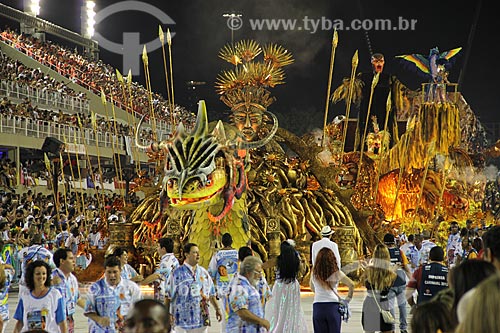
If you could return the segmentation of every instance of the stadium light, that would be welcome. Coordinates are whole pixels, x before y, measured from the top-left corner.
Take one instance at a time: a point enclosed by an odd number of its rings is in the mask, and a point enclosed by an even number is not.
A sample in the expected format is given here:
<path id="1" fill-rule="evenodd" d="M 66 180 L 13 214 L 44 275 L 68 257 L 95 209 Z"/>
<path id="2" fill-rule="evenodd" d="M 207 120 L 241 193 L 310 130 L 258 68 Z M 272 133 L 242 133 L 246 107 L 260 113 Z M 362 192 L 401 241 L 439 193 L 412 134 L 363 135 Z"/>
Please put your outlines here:
<path id="1" fill-rule="evenodd" d="M 31 0 L 30 7 L 29 5 L 30 11 L 30 13 L 34 16 L 38 16 L 40 12 L 40 0 Z"/>
<path id="2" fill-rule="evenodd" d="M 95 20 L 95 1 L 94 1 L 89 0 L 85 1 L 85 6 L 82 7 L 82 33 L 86 38 L 90 38 L 94 35 L 95 29 L 94 30 Z"/>

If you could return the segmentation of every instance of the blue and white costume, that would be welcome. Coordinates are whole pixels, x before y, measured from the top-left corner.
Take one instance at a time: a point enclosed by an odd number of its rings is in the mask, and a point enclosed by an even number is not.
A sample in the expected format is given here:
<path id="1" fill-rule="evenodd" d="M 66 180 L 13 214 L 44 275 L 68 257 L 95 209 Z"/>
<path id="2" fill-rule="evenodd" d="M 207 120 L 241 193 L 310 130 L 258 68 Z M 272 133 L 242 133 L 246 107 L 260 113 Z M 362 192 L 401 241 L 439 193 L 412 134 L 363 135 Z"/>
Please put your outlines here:
<path id="1" fill-rule="evenodd" d="M 206 318 L 202 310 L 202 306 L 203 302 L 208 302 L 209 296 L 215 296 L 215 290 L 213 282 L 207 270 L 199 265 L 193 268 L 189 264 L 185 263 L 172 272 L 167 282 L 166 295 L 171 301 L 171 306 L 170 311 L 175 320 L 175 326 L 187 330 L 201 328 L 207 325 Z"/>
<path id="2" fill-rule="evenodd" d="M 158 298 L 162 303 L 165 300 L 166 286 L 169 277 L 174 270 L 179 267 L 179 262 L 173 253 L 167 253 L 161 257 L 161 260 L 158 268 L 155 273 L 160 274 L 161 278 L 159 282 L 159 292 Z"/>
<path id="3" fill-rule="evenodd" d="M 110 317 L 110 326 L 102 327 L 94 321 L 89 318 L 89 333 L 117 333 L 122 326 L 125 317 L 134 303 L 142 298 L 140 289 L 136 283 L 129 280 L 123 279 L 115 286 L 108 285 L 104 277 L 91 285 L 87 294 L 87 299 L 84 312 L 85 314 L 94 313 L 102 317 Z"/>
<path id="4" fill-rule="evenodd" d="M 74 332 L 74 325 L 73 316 L 75 313 L 77 301 L 80 296 L 78 282 L 76 278 L 71 272 L 67 278 L 64 273 L 57 267 L 52 273 L 52 279 L 57 276 L 61 282 L 53 286 L 60 292 L 64 299 L 66 304 L 66 314 L 68 321 L 68 332 L 70 333 Z"/>
<path id="5" fill-rule="evenodd" d="M 242 321 L 240 317 L 236 312 L 242 309 L 246 309 L 262 319 L 264 316 L 264 311 L 261 302 L 261 297 L 259 291 L 243 276 L 239 275 L 233 279 L 229 288 L 229 299 L 230 311 L 228 321 L 226 328 L 226 332 L 231 333 L 264 333 L 268 331 L 263 327 L 246 321 Z"/>

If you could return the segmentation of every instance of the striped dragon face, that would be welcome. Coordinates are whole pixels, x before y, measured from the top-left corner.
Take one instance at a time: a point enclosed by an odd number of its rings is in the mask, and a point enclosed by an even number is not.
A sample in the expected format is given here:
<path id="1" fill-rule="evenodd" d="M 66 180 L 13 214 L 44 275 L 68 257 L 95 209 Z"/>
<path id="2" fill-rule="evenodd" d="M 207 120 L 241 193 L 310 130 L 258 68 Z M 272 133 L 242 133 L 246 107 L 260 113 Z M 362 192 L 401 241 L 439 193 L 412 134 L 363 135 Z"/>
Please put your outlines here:
<path id="1" fill-rule="evenodd" d="M 175 137 L 167 146 L 168 151 L 165 169 L 163 189 L 166 193 L 171 206 L 180 209 L 196 209 L 207 206 L 213 205 L 216 201 L 221 200 L 221 194 L 226 187 L 228 180 L 226 169 L 226 160 L 224 150 L 224 133 L 222 123 L 218 124 L 212 133 L 208 133 L 208 120 L 204 101 L 200 101 L 199 111 L 194 130 L 189 135 L 185 132 L 182 124 L 178 127 Z"/>
<path id="2" fill-rule="evenodd" d="M 170 206 L 183 210 L 199 209 L 223 202 L 223 209 L 214 216 L 209 212 L 209 219 L 214 222 L 221 220 L 231 209 L 235 199 L 239 199 L 246 188 L 247 183 L 243 159 L 236 156 L 235 152 L 239 149 L 246 150 L 263 146 L 272 138 L 278 127 L 277 119 L 273 114 L 269 113 L 274 123 L 267 137 L 258 141 L 248 142 L 241 138 L 232 141 L 227 139 L 222 122 L 219 121 L 213 131 L 209 134 L 207 114 L 204 100 L 200 101 L 195 128 L 187 134 L 181 122 L 171 139 L 146 146 L 140 145 L 138 135 L 140 126 L 144 118 L 140 122 L 136 131 L 136 146 L 151 151 L 165 150 L 166 160 L 164 174 L 162 192 L 161 196 L 168 198 Z"/>

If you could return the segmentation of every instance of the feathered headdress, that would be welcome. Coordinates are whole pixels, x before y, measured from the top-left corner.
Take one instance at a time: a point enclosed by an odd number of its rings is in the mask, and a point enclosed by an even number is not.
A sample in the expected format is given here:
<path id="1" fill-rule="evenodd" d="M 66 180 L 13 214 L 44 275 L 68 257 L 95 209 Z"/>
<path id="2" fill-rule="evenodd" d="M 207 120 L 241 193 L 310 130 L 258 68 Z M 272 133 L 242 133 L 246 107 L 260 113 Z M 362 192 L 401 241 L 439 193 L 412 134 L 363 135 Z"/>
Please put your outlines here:
<path id="1" fill-rule="evenodd" d="M 230 70 L 224 70 L 218 77 L 216 84 L 217 93 L 221 95 L 221 100 L 233 110 L 244 105 L 248 106 L 252 105 L 263 111 L 276 100 L 271 95 L 268 89 L 284 83 L 285 74 L 282 68 L 294 62 L 291 53 L 282 47 L 275 44 L 269 44 L 263 48 L 256 42 L 252 40 L 242 40 L 233 45 L 229 44 L 223 47 L 218 56 L 227 61 L 236 67 Z M 263 55 L 263 61 L 258 61 L 254 60 L 262 53 Z"/>

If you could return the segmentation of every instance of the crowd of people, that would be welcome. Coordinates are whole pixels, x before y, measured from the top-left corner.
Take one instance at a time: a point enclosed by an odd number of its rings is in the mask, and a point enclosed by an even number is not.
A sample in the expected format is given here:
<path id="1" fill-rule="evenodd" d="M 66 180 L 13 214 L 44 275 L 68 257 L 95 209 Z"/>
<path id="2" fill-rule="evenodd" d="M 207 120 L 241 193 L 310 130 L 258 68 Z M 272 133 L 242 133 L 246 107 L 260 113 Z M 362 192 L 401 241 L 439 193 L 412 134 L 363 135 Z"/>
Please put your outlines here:
<path id="1" fill-rule="evenodd" d="M 73 316 L 76 306 L 85 306 L 87 300 L 80 297 L 78 282 L 72 272 L 84 269 L 91 263 L 93 259 L 89 249 L 106 249 L 108 240 L 108 223 L 126 222 L 126 215 L 115 208 L 115 203 L 121 199 L 117 194 L 106 195 L 101 193 L 97 194 L 69 192 L 65 197 L 59 193 L 58 198 L 29 190 L 22 194 L 7 192 L 0 192 L 0 247 L 1 251 L 0 284 L 0 332 L 4 332 L 10 316 L 7 302 L 9 290 L 12 283 L 19 284 L 19 301 L 13 317 L 16 321 L 14 332 L 26 332 L 32 329 L 44 329 L 49 332 L 74 332 Z M 134 194 L 131 198 L 135 205 L 138 199 Z"/>
<path id="2" fill-rule="evenodd" d="M 153 332 L 153 326 L 160 332 L 206 332 L 213 314 L 221 324 L 221 332 L 310 332 L 301 303 L 299 280 L 303 278 L 305 263 L 291 239 L 281 242 L 279 257 L 264 262 L 250 247 L 233 248 L 231 234 L 222 234 L 221 243 L 206 268 L 199 265 L 201 249 L 194 243 L 184 244 L 182 249 L 183 261 L 174 255 L 174 239 L 161 237 L 157 242 L 156 252 L 159 262 L 152 274 L 143 277 L 129 262 L 129 254 L 126 248 L 114 247 L 105 260 L 103 277 L 91 285 L 85 295 L 80 294 L 74 271 L 86 267 L 91 260 L 80 245 L 105 249 L 107 236 L 98 231 L 104 220 L 124 223 L 127 217 L 111 208 L 116 197 L 108 196 L 103 209 L 108 213 L 103 217 L 99 212 L 99 199 L 85 193 L 85 206 L 79 206 L 78 194 L 70 194 L 58 211 L 54 206 L 54 197 L 28 191 L 22 195 L 7 193 L 1 194 L 0 219 L 0 234 L 3 243 L 0 296 L 7 297 L 11 283 L 19 282 L 19 302 L 12 318 L 16 320 L 14 332 L 25 332 L 31 329 L 41 329 L 50 332 L 74 332 L 74 316 L 77 306 L 81 307 L 89 322 L 89 332 Z M 497 332 L 499 328 L 495 318 L 485 318 L 484 314 L 499 310 L 500 226 L 474 228 L 471 220 L 461 230 L 456 222 L 451 222 L 449 240 L 446 248 L 436 245 L 427 231 L 407 237 L 386 234 L 382 243 L 374 248 L 370 259 L 359 262 L 363 272 L 360 278 L 367 290 L 362 309 L 361 323 L 365 332 L 395 332 L 397 322 L 400 332 L 432 333 Z M 312 314 L 313 332 L 341 332 L 342 323 L 351 317 L 349 305 L 354 293 L 354 282 L 344 273 L 338 246 L 332 239 L 334 232 L 328 225 L 321 230 L 322 238 L 311 245 L 311 263 L 310 286 L 314 296 Z M 153 299 L 144 301 L 140 286 L 153 286 Z M 9 317 L 9 309 L 0 307 L 4 328 Z M 339 295 L 339 284 L 348 287 L 347 297 Z M 470 239 L 481 246 L 474 251 L 469 248 Z M 408 323 L 406 306 L 411 308 L 412 318 Z M 399 321 L 394 317 L 399 307 Z M 140 320 L 148 316 L 153 318 L 148 321 Z M 14 251 L 12 244 L 22 247 Z M 273 285 L 266 281 L 273 276 Z M 272 276 L 266 276 L 265 272 L 272 272 Z"/>
<path id="3" fill-rule="evenodd" d="M 70 141 L 81 127 L 86 132 L 85 139 L 92 140 L 98 135 L 100 143 L 112 140 L 115 135 L 123 138 L 123 147 L 127 147 L 134 136 L 136 124 L 117 121 L 110 117 L 98 114 L 93 117 L 90 112 L 73 112 L 60 107 L 48 108 L 39 106 L 38 102 L 27 97 L 14 101 L 10 96 L 2 96 L 0 102 L 0 114 L 3 126 L 28 130 L 26 135 L 38 135 L 39 130 L 49 133 L 56 133 L 62 130 Z M 17 60 L 13 60 L 0 51 L 0 83 L 7 93 L 17 87 L 35 89 L 37 94 L 51 92 L 54 99 L 66 100 L 72 98 L 88 102 L 83 94 L 79 93 L 46 74 L 42 73 L 39 68 L 29 68 Z M 27 163 L 18 166 L 12 161 L 8 161 L 4 158 L 2 162 L 0 185 L 10 190 L 17 186 L 17 173 L 21 174 L 21 184 L 28 186 L 37 185 L 37 180 L 44 179 L 39 177 L 36 170 L 31 170 Z M 155 138 L 152 128 L 142 125 L 138 137 L 146 144 Z M 156 137 L 161 139 L 168 134 L 158 129 Z M 15 36 L 8 32 L 4 32 L 4 36 Z M 64 130 L 60 125 L 65 125 Z M 94 141 L 88 141 L 93 145 Z M 190 126 L 188 121 L 186 126 Z"/>
<path id="4" fill-rule="evenodd" d="M 112 207 L 119 198 L 117 194 L 102 196 L 68 191 L 66 197 L 47 195 L 30 190 L 23 194 L 0 192 L 0 233 L 2 253 L 0 268 L 0 332 L 4 332 L 10 316 L 6 300 L 12 283 L 19 283 L 19 301 L 12 317 L 15 322 L 14 332 L 75 332 L 74 316 L 78 307 L 82 308 L 91 333 L 174 332 L 203 333 L 210 326 L 211 310 L 221 325 L 221 333 L 310 332 L 301 303 L 299 281 L 303 276 L 305 264 L 293 240 L 282 241 L 278 258 L 264 262 L 247 245 L 235 250 L 230 233 L 222 235 L 221 246 L 214 254 L 208 267 L 199 266 L 200 248 L 194 243 L 183 244 L 181 261 L 174 254 L 174 239 L 158 238 L 156 252 L 160 262 L 152 274 L 144 276 L 128 263 L 129 254 L 126 248 L 116 248 L 104 259 L 104 276 L 92 284 L 85 295 L 80 295 L 75 270 L 85 269 L 93 259 L 85 248 L 105 249 L 108 241 L 105 225 L 109 222 L 127 222 L 127 217 Z M 363 301 L 361 322 L 364 332 L 395 332 L 398 323 L 400 332 L 443 333 L 500 332 L 496 315 L 500 307 L 500 227 L 475 227 L 469 219 L 461 230 L 458 222 L 450 222 L 450 234 L 445 248 L 434 243 L 429 230 L 402 238 L 389 233 L 373 250 L 372 257 L 359 263 L 362 269 L 361 280 L 367 291 Z M 135 81 L 124 90 L 113 68 L 100 61 L 92 61 L 66 48 L 9 30 L 0 32 L 0 39 L 97 94 L 102 90 L 121 108 L 144 115 L 150 113 L 149 92 Z M 350 319 L 349 304 L 353 297 L 355 284 L 345 272 L 337 244 L 332 241 L 333 230 L 326 225 L 321 231 L 322 238 L 312 244 L 310 286 L 314 295 L 312 317 L 314 332 L 341 333 L 342 322 Z M 89 114 L 40 109 L 28 99 L 17 104 L 5 96 L 0 103 L 0 115 L 77 126 L 80 118 L 84 129 L 96 125 L 98 130 L 118 134 L 131 137 L 134 127 L 99 116 L 95 119 Z M 36 69 L 28 68 L 0 53 L 0 79 L 35 88 L 57 92 L 60 96 L 85 97 Z M 173 110 L 161 94 L 153 93 L 152 106 L 159 118 L 167 122 L 184 122 L 192 126 L 194 116 L 178 106 Z M 11 188 L 13 184 L 12 161 L 2 160 L 1 180 Z M 144 299 L 140 286 L 153 285 L 153 299 Z M 153 137 L 151 129 L 142 129 L 141 137 L 149 140 Z M 270 286 L 264 271 L 272 271 L 274 283 Z M 340 284 L 349 289 L 345 298 L 339 294 Z M 411 308 L 412 320 L 408 322 L 407 306 Z M 138 205 L 138 197 L 130 198 L 134 205 Z M 395 318 L 397 306 L 399 318 Z"/>
<path id="5" fill-rule="evenodd" d="M 410 327 L 412 332 L 431 333 L 495 332 L 499 331 L 499 325 L 488 319 L 486 324 L 480 323 L 485 317 L 474 317 L 478 305 L 481 301 L 475 297 L 487 287 L 498 297 L 499 287 L 491 288 L 491 280 L 498 280 L 499 272 L 498 249 L 500 245 L 500 226 L 488 227 L 481 225 L 473 227 L 473 220 L 466 220 L 466 226 L 461 229 L 455 220 L 450 223 L 450 232 L 446 248 L 440 246 L 433 242 L 429 231 L 425 230 L 421 233 L 398 238 L 391 234 L 385 234 L 384 243 L 377 245 L 370 260 L 365 264 L 363 278 L 367 291 L 367 295 L 363 303 L 362 318 L 362 325 L 365 332 L 395 332 L 395 326 L 399 322 L 399 332 L 407 332 Z M 487 305 L 498 311 L 500 304 L 497 300 Z M 407 321 L 407 305 L 411 308 L 412 317 L 411 324 Z M 395 317 L 395 306 L 399 308 L 399 321 Z"/>
<path id="6" fill-rule="evenodd" d="M 47 125 L 51 124 L 56 127 L 62 124 L 73 127 L 76 129 L 80 127 L 78 120 L 79 118 L 83 129 L 94 129 L 93 120 L 91 114 L 74 113 L 70 113 L 59 110 L 40 109 L 37 105 L 30 100 L 26 99 L 19 103 L 15 103 L 7 97 L 2 97 L 0 104 L 0 114 L 9 118 L 14 118 L 19 122 L 18 126 L 22 126 L 22 122 L 31 120 L 39 124 Z M 133 124 L 126 124 L 115 120 L 111 118 L 96 114 L 95 117 L 95 130 L 99 132 L 104 132 L 131 137 L 135 131 Z M 151 140 L 153 136 L 152 128 L 141 128 L 139 138 L 147 140 Z"/>
<path id="7" fill-rule="evenodd" d="M 146 115 L 150 113 L 151 106 L 148 98 L 149 94 L 146 88 L 134 81 L 124 90 L 113 68 L 100 60 L 96 61 L 88 59 L 74 51 L 49 41 L 42 41 L 34 37 L 20 34 L 8 28 L 0 33 L 0 39 L 39 62 L 55 70 L 65 77 L 99 95 L 102 89 L 110 101 L 112 96 L 117 106 L 130 112 Z M 167 123 L 173 122 L 177 124 L 182 121 L 186 126 L 191 127 L 195 119 L 194 115 L 176 104 L 172 113 L 170 104 L 161 94 L 152 92 L 152 105 L 156 118 Z"/>
<path id="8" fill-rule="evenodd" d="M 15 84 L 39 89 L 43 91 L 47 90 L 53 92 L 57 92 L 57 98 L 63 99 L 69 97 L 75 97 L 86 100 L 85 94 L 77 92 L 70 88 L 63 82 L 59 82 L 53 78 L 43 73 L 38 69 L 27 67 L 17 60 L 11 59 L 0 51 L 0 81 L 4 80 L 10 84 Z M 6 116 L 31 119 L 35 121 L 52 122 L 77 127 L 79 126 L 78 119 L 79 117 L 83 128 L 93 128 L 92 119 L 90 112 L 81 112 L 73 113 L 58 109 L 41 109 L 33 101 L 28 98 L 19 103 L 14 102 L 7 96 L 3 96 L 0 105 L 0 114 Z M 117 135 L 133 135 L 134 131 L 134 124 L 127 124 L 120 122 L 116 122 L 112 117 L 96 114 L 95 124 L 98 131 L 115 133 L 115 124 Z M 152 139 L 151 128 L 143 128 L 140 134 L 141 138 Z"/>
<path id="9" fill-rule="evenodd" d="M 78 92 L 70 88 L 63 82 L 58 81 L 54 78 L 44 73 L 38 68 L 32 68 L 28 67 L 18 60 L 12 59 L 2 52 L 0 50 L 0 79 L 16 83 L 45 91 L 57 93 L 62 98 L 66 96 L 75 97 L 83 100 L 87 99 L 83 92 Z"/>

